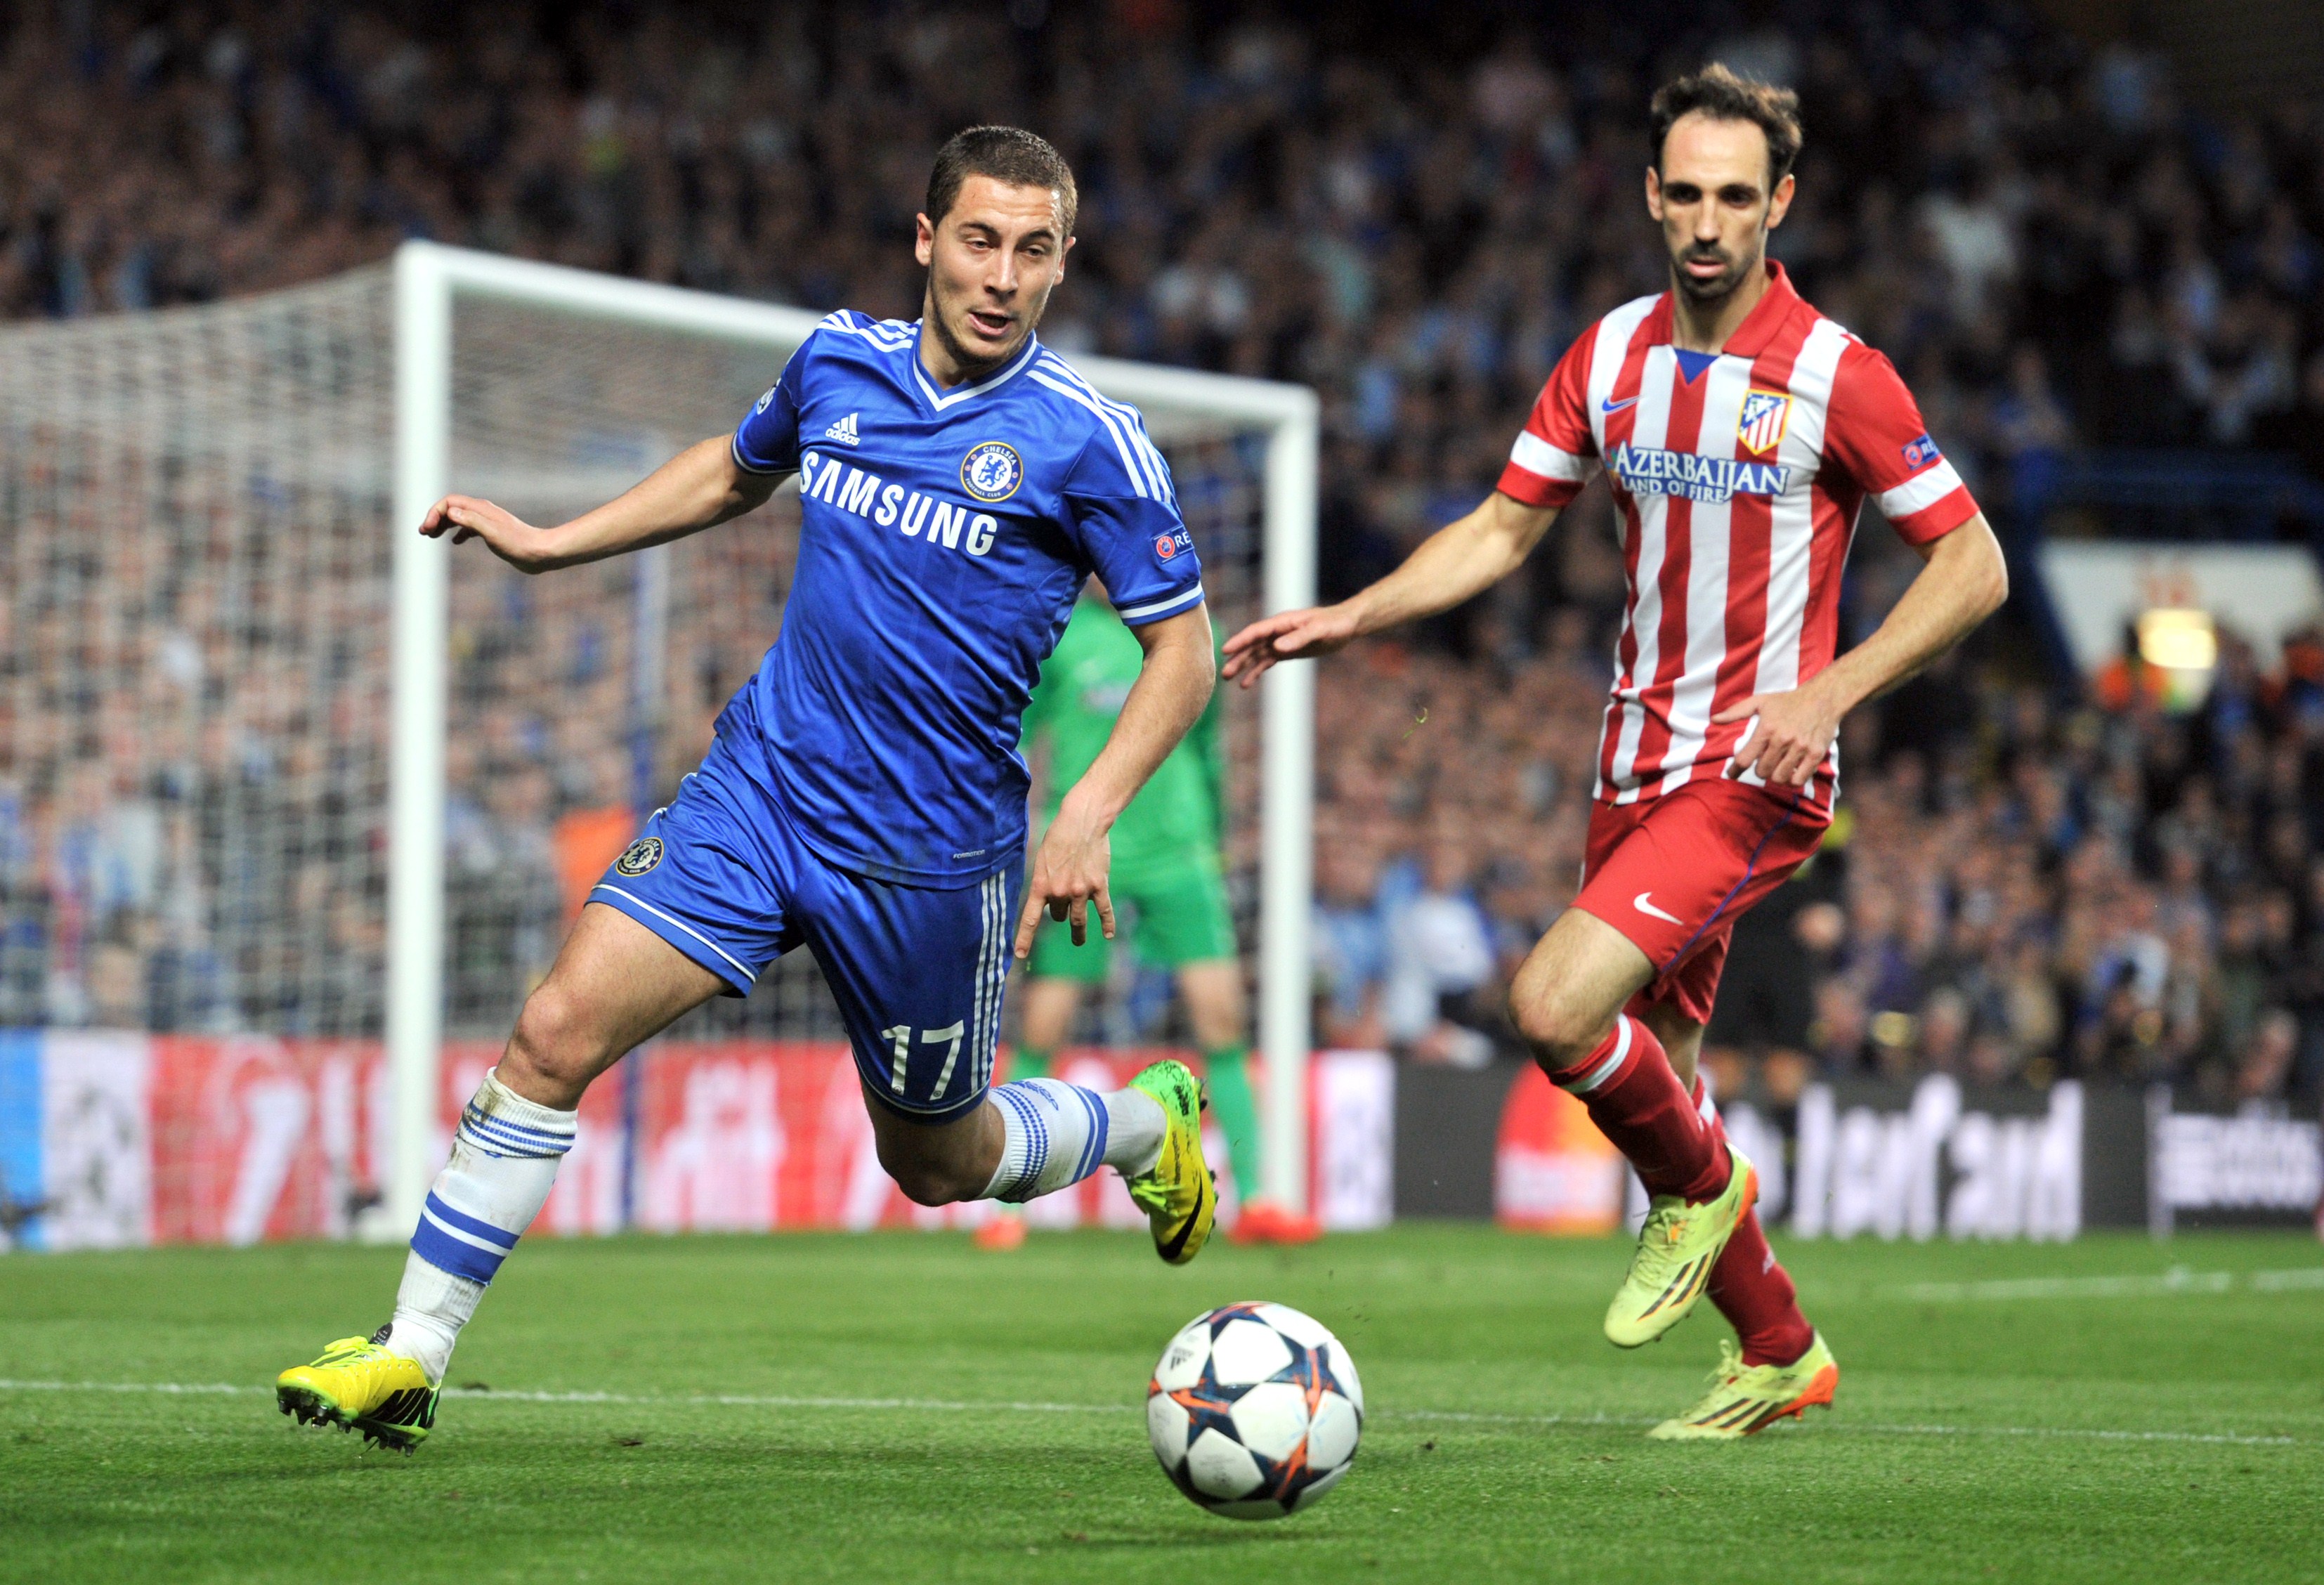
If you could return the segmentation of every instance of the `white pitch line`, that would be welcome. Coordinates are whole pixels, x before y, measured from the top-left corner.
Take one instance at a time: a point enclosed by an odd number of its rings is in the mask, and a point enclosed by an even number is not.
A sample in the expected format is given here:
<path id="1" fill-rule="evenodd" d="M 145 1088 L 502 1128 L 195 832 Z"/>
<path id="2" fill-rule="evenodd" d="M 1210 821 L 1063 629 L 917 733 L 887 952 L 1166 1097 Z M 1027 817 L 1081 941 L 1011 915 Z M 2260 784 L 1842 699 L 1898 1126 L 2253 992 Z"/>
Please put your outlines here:
<path id="1" fill-rule="evenodd" d="M 1907 1285 L 1890 1290 L 1897 1296 L 1922 1302 L 2011 1301 L 2031 1299 L 2113 1298 L 2225 1294 L 2241 1288 L 2253 1293 L 2278 1294 L 2324 1289 L 2324 1267 L 2250 1272 L 2196 1272 L 2180 1266 L 2157 1274 L 2076 1277 L 2045 1277 L 1963 1282 L 1941 1282 Z"/>
<path id="2" fill-rule="evenodd" d="M 443 1396 L 470 1402 L 658 1406 L 735 1406 L 875 1411 L 1107 1415 L 1138 1413 L 1138 1405 L 1014 1401 L 969 1401 L 772 1395 L 656 1395 L 582 1391 L 557 1392 L 447 1387 Z M 2085 1428 L 1870 1424 L 1833 1422 L 1828 1429 L 1843 1433 L 1941 1437 L 1990 1436 L 2260 1446 L 2301 1445 L 2295 1436 Z M 1423 1409 L 1375 1411 L 1366 1418 L 1540 1427 L 1652 1425 L 1656 1421 L 1595 1415 L 1523 1415 Z M 117 1383 L 0 1379 L 0 1392 L 72 1392 L 202 1396 L 272 1394 L 272 1387 L 226 1384 Z"/>
<path id="3" fill-rule="evenodd" d="M 1019 1401 L 992 1402 L 771 1395 L 638 1395 L 595 1391 L 558 1392 L 448 1387 L 442 1396 L 466 1400 L 582 1405 L 743 1406 L 888 1411 L 1055 1413 L 1064 1414 L 1129 1412 L 1130 1405 L 1083 1405 Z M 272 1387 L 226 1384 L 116 1383 L 19 1380 L 0 1379 L 0 1391 L 229 1395 L 272 1393 Z"/>
<path id="4" fill-rule="evenodd" d="M 769 1395 L 633 1395 L 591 1391 L 558 1392 L 460 1388 L 445 1390 L 444 1396 L 476 1401 L 500 1400 L 543 1404 L 749 1406 L 884 1411 L 906 1410 L 952 1413 L 1001 1411 L 1033 1414 L 1104 1414 L 1130 1412 L 1131 1405 L 1082 1405 L 1032 1401 L 972 1401 Z"/>

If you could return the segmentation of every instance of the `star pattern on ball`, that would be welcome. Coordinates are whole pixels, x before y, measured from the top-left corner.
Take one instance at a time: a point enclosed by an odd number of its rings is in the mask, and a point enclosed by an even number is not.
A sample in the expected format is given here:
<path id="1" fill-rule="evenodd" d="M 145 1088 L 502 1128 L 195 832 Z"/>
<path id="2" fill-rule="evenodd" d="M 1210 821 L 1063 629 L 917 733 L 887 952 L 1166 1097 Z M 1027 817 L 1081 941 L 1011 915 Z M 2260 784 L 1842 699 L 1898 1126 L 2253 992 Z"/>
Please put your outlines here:
<path id="1" fill-rule="evenodd" d="M 1173 1350 L 1148 1385 L 1148 1396 L 1175 1406 L 1167 1445 L 1156 1442 L 1164 1469 L 1183 1493 L 1203 1507 L 1244 1517 L 1296 1512 L 1318 1486 L 1327 1488 L 1344 1473 L 1363 1420 L 1360 1398 L 1337 1366 L 1342 1345 L 1296 1311 L 1277 1324 L 1280 1305 L 1250 1301 L 1222 1306 L 1190 1322 L 1186 1333 L 1209 1344 L 1192 1381 L 1183 1372 L 1195 1362 Z M 1234 1493 L 1198 1488 L 1192 1454 L 1197 1447 L 1220 1443 L 1241 1450 L 1224 1464 L 1214 1451 L 1204 1480 L 1214 1482 L 1244 1459 L 1249 1476 L 1233 1479 Z M 1319 1468 L 1312 1461 L 1311 1441 L 1319 1415 L 1335 1425 L 1330 1467 Z M 1251 1414 L 1254 1392 L 1264 1390 L 1277 1395 L 1251 1431 L 1257 1445 L 1236 1417 Z M 1268 1341 L 1231 1331 L 1240 1322 L 1264 1330 Z M 1254 1352 L 1283 1360 L 1264 1376 L 1253 1378 L 1252 1368 L 1268 1368 Z M 1227 1342 L 1225 1367 L 1230 1379 L 1222 1381 L 1221 1346 Z M 1297 1415 L 1296 1440 L 1286 1413 Z M 1163 1376 L 1172 1376 L 1180 1385 L 1164 1387 Z M 1297 1405 L 1285 1402 L 1286 1387 Z"/>

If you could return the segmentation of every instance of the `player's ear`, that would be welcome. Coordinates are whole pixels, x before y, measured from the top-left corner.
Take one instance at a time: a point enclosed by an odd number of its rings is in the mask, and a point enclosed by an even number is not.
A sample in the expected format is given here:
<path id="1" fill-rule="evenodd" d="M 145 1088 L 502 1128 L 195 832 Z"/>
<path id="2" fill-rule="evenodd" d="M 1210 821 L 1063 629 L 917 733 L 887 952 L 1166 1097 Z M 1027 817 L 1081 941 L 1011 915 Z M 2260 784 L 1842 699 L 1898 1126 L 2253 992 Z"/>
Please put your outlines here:
<path id="1" fill-rule="evenodd" d="M 1661 182 L 1658 170 L 1651 163 L 1645 171 L 1645 192 L 1647 208 L 1652 218 L 1660 223 L 1664 218 Z"/>
<path id="2" fill-rule="evenodd" d="M 1795 191 L 1795 177 L 1788 171 L 1777 184 L 1772 197 L 1766 224 L 1768 230 L 1781 224 L 1786 214 Z"/>
<path id="3" fill-rule="evenodd" d="M 931 266 L 933 259 L 934 227 L 926 213 L 916 214 L 916 237 L 915 251 L 917 262 L 923 267 Z"/>

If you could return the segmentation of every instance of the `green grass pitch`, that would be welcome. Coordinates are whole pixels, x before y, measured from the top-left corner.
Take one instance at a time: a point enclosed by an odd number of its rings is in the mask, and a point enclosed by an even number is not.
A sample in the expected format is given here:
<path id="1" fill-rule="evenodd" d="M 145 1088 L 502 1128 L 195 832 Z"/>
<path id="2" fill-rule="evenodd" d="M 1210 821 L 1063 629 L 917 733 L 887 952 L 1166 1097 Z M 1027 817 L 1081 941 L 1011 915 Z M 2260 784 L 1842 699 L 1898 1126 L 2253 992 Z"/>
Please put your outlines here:
<path id="1" fill-rule="evenodd" d="M 0 1580 L 2254 1580 L 2317 1579 L 2324 1553 L 2324 1254 L 2301 1236 L 2093 1237 L 2070 1247 L 1792 1243 L 1783 1250 L 1844 1367 L 1839 1406 L 1739 1444 L 1665 1446 L 1641 1440 L 1645 1424 L 1691 1402 L 1724 1330 L 1708 1304 L 1661 1344 L 1624 1356 L 1600 1339 L 1597 1322 L 1627 1256 L 1618 1241 L 1545 1241 L 1479 1228 L 1416 1225 L 1284 1253 L 1215 1247 L 1185 1270 L 1162 1268 L 1137 1237 L 1039 1234 L 1018 1255 L 978 1256 L 954 1234 L 527 1241 L 462 1345 L 434 1439 L 409 1461 L 279 1417 L 267 1386 L 273 1372 L 383 1318 L 401 1252 L 330 1245 L 5 1258 L 0 1284 Z M 1219 1520 L 1185 1503 L 1153 1465 L 1139 1414 L 1148 1370 L 1172 1331 L 1206 1305 L 1262 1296 L 1300 1305 L 1339 1331 L 1362 1369 L 1370 1413 L 1356 1469 L 1315 1511 L 1274 1525 Z"/>

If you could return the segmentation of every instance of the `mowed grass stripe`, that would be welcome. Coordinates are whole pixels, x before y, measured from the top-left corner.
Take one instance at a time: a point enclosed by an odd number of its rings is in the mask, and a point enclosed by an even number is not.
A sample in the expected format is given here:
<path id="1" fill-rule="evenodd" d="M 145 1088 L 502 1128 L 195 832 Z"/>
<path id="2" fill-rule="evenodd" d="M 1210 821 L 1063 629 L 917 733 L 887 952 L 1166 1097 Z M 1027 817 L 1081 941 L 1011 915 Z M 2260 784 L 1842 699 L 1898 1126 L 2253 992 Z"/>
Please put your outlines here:
<path id="1" fill-rule="evenodd" d="M 585 1406 L 749 1407 L 880 1413 L 1120 1415 L 1140 1412 L 1139 1405 L 751 1395 L 659 1395 L 587 1390 L 555 1391 L 450 1387 L 442 1396 L 468 1402 Z M 1842 1433 L 1886 1435 L 2050 1437 L 2258 1446 L 2297 1446 L 2301 1440 L 2292 1436 L 2053 1426 L 1854 1424 L 1842 1417 L 1828 1429 Z M 1365 1422 L 1434 1422 L 1512 1426 L 1648 1426 L 1656 1419 L 1593 1414 L 1502 1414 L 1462 1410 L 1397 1408 L 1369 1410 Z M 272 1394 L 272 1387 L 226 1384 L 123 1383 L 0 1380 L 0 1391 L 213 1396 Z"/>
<path id="2" fill-rule="evenodd" d="M 2295 1295 L 2324 1290 L 2324 1266 L 2240 1273 L 2226 1271 L 2197 1272 L 2176 1267 L 2163 1273 L 2071 1277 L 2041 1277 L 1972 1282 L 1916 1283 L 1895 1288 L 1897 1296 L 1917 1302 L 2008 1301 L 2034 1299 L 2094 1299 L 2219 1295 L 2243 1289 L 2254 1294 Z"/>

